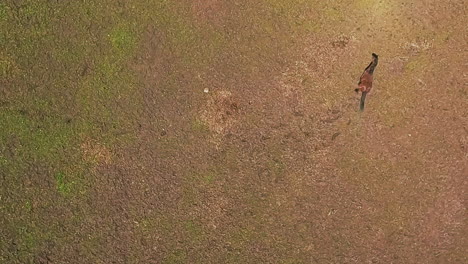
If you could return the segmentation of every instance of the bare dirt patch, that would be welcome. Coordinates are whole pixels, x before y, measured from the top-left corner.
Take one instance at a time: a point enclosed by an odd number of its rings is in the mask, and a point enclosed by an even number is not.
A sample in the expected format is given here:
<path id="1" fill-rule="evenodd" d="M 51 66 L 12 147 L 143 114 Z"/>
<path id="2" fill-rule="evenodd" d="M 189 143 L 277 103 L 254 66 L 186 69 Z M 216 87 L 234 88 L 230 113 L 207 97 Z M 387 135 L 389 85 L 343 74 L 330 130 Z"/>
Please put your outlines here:
<path id="1" fill-rule="evenodd" d="M 194 15 L 195 19 L 202 23 L 212 23 L 216 25 L 221 25 L 226 16 L 225 2 L 218 0 L 207 0 L 209 1 L 201 0 L 197 0 L 195 1 L 191 1 L 191 6 L 192 14 Z"/>
<path id="2" fill-rule="evenodd" d="M 206 123 L 211 131 L 218 134 L 225 135 L 232 126 L 234 125 L 237 118 L 236 116 L 239 114 L 239 107 L 238 103 L 236 99 L 231 92 L 222 90 L 220 91 L 216 91 L 211 94 L 205 106 L 202 107 L 203 109 L 200 115 L 202 121 Z"/>
<path id="3" fill-rule="evenodd" d="M 110 150 L 102 144 L 95 140 L 88 138 L 86 138 L 80 146 L 83 154 L 84 159 L 89 163 L 97 165 L 97 166 L 102 165 L 110 164 L 112 160 L 112 154 Z"/>

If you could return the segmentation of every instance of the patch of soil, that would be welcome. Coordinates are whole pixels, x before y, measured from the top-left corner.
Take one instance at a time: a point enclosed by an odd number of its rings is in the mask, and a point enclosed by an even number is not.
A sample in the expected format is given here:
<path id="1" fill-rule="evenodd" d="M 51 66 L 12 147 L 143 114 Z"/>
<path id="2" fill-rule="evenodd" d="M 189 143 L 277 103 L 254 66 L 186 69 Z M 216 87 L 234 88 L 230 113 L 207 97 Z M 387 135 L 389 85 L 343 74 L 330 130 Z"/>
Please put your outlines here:
<path id="1" fill-rule="evenodd" d="M 191 2 L 191 10 L 194 17 L 196 21 L 203 23 L 208 23 L 208 24 L 212 23 L 218 26 L 222 24 L 226 16 L 227 9 L 225 8 L 226 2 L 219 0 L 196 0 Z"/>
<path id="2" fill-rule="evenodd" d="M 208 125 L 210 130 L 218 134 L 226 134 L 231 126 L 235 123 L 236 117 L 239 113 L 239 107 L 238 103 L 236 99 L 231 92 L 220 90 L 222 91 L 217 91 L 213 94 L 211 94 L 206 105 L 202 107 L 203 109 L 200 115 L 202 120 Z"/>

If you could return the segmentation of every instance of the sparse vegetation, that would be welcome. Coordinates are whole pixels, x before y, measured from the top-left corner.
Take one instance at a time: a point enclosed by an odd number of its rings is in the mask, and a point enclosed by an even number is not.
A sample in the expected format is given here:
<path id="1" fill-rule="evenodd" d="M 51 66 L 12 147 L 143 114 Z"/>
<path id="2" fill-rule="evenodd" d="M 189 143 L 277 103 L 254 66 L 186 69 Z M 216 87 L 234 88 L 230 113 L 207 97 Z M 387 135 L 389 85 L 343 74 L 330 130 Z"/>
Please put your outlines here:
<path id="1" fill-rule="evenodd" d="M 6 0 L 0 3 L 0 263 L 343 263 L 392 262 L 463 263 L 464 206 L 463 202 L 466 153 L 466 91 L 460 70 L 465 66 L 463 1 L 429 2 L 330 1 L 281 0 L 239 1 L 198 0 L 190 1 L 91 1 Z M 366 111 L 359 115 L 353 89 L 372 52 L 380 54 L 381 62 L 375 74 L 375 94 L 369 94 Z M 445 69 L 444 78 L 435 75 Z"/>

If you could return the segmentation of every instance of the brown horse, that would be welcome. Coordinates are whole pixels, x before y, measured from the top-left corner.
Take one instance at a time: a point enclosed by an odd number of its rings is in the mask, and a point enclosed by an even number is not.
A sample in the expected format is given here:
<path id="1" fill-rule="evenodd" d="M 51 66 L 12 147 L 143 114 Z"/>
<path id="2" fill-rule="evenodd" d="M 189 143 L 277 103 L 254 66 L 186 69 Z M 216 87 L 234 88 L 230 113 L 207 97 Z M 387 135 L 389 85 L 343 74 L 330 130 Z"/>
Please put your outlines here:
<path id="1" fill-rule="evenodd" d="M 372 88 L 373 77 L 373 73 L 378 63 L 378 55 L 374 53 L 372 53 L 372 61 L 365 69 L 363 73 L 360 78 L 360 80 L 358 84 L 358 88 L 354 90 L 357 92 L 361 91 L 362 93 L 361 99 L 360 102 L 360 110 L 362 111 L 364 110 L 364 106 L 365 100 L 367 93 L 369 93 Z"/>

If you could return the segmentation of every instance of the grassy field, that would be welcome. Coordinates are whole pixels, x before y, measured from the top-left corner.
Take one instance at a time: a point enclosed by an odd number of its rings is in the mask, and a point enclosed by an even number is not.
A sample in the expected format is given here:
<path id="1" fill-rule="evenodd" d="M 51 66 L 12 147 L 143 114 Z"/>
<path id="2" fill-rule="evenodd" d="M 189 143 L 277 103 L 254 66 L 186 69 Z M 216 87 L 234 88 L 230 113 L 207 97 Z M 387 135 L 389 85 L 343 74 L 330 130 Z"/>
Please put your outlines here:
<path id="1" fill-rule="evenodd" d="M 468 116 L 466 7 L 463 1 L 373 1 L 264 0 L 256 1 L 184 0 L 93 1 L 5 0 L 0 5 L 0 263 L 421 263 L 467 263 L 466 195 L 468 168 Z M 375 75 L 373 92 L 367 97 L 365 112 L 359 112 L 359 96 L 354 93 L 359 76 L 370 61 L 372 51 L 381 56 Z"/>

